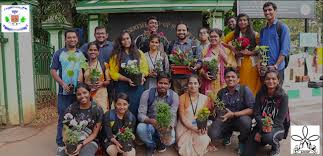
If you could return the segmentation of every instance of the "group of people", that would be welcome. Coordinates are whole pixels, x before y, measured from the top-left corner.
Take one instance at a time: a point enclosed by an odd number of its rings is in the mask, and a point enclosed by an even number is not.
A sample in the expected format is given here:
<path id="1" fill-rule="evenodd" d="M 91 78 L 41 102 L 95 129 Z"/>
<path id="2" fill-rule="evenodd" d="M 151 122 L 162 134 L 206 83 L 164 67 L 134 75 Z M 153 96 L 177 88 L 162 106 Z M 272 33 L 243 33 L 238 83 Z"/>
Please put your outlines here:
<path id="1" fill-rule="evenodd" d="M 181 22 L 176 25 L 176 40 L 169 42 L 163 33 L 158 33 L 158 21 L 156 17 L 148 17 L 147 22 L 147 30 L 141 35 L 134 39 L 129 32 L 123 31 L 112 44 L 108 39 L 107 30 L 103 27 L 96 27 L 94 32 L 95 40 L 78 48 L 78 36 L 76 31 L 70 30 L 65 32 L 65 47 L 55 52 L 52 58 L 51 69 L 52 76 L 59 83 L 58 100 L 58 112 L 59 116 L 56 141 L 58 146 L 57 155 L 66 155 L 63 131 L 64 120 L 68 117 L 74 117 L 76 122 L 84 124 L 77 148 L 72 155 L 87 156 L 94 155 L 100 146 L 111 156 L 115 156 L 119 153 L 130 156 L 136 153 L 135 148 L 127 152 L 122 151 L 122 146 L 117 136 L 121 129 L 130 128 L 136 136 L 132 139 L 140 140 L 145 144 L 147 156 L 153 155 L 155 151 L 161 152 L 165 151 L 166 147 L 176 143 L 179 154 L 185 156 L 199 156 L 211 151 L 217 150 L 216 146 L 221 142 L 225 145 L 229 145 L 233 131 L 239 131 L 239 154 L 245 156 L 251 156 L 256 155 L 256 147 L 263 145 L 270 144 L 272 148 L 271 156 L 279 155 L 280 149 L 279 141 L 287 136 L 289 120 L 288 98 L 281 86 L 284 78 L 285 59 L 288 55 L 290 40 L 288 27 L 277 19 L 277 5 L 271 2 L 266 2 L 263 7 L 263 11 L 268 24 L 258 33 L 253 30 L 251 22 L 247 14 L 240 14 L 235 18 L 230 18 L 229 26 L 233 29 L 223 38 L 221 29 L 199 28 L 199 41 L 195 41 L 189 38 L 187 25 Z M 193 74 L 172 74 L 169 56 L 176 49 L 189 53 L 189 57 L 196 58 L 197 62 L 190 69 Z M 198 129 L 196 123 L 196 116 L 198 111 L 203 108 L 208 108 L 212 113 L 215 108 L 214 101 L 210 96 L 216 96 L 225 103 L 226 112 L 223 116 L 211 118 L 207 129 Z M 170 105 L 172 117 L 169 129 L 171 133 L 171 139 L 165 140 L 161 138 L 156 119 L 157 104 L 161 101 Z M 264 45 L 269 46 L 269 60 L 266 73 L 263 77 L 259 76 L 260 64 L 254 48 L 258 45 Z M 218 72 L 214 79 L 203 65 L 204 60 L 214 59 L 218 61 Z M 250 46 L 246 49 L 239 51 L 233 46 L 232 41 L 242 36 L 249 38 Z M 134 63 L 139 68 L 141 83 L 135 83 L 133 78 L 125 67 Z M 273 121 L 272 129 L 266 129 L 262 124 L 263 114 L 269 114 Z M 252 119 L 256 119 L 256 126 L 252 126 Z"/>

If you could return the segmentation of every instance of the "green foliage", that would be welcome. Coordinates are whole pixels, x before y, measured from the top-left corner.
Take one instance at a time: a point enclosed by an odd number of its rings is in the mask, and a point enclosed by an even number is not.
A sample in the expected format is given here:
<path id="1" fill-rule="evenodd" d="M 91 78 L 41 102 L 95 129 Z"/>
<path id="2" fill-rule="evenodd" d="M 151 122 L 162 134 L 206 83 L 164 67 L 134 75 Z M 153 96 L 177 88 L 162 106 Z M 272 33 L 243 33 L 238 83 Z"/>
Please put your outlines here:
<path id="1" fill-rule="evenodd" d="M 216 71 L 217 73 L 218 69 L 218 63 L 217 59 L 213 58 L 210 60 L 203 60 L 203 64 L 206 68 L 207 66 L 208 71 Z"/>
<path id="2" fill-rule="evenodd" d="M 214 103 L 216 108 L 220 110 L 225 110 L 225 103 L 221 100 L 219 98 L 215 98 Z"/>
<path id="3" fill-rule="evenodd" d="M 161 128 L 168 128 L 170 126 L 171 122 L 172 115 L 171 110 L 171 108 L 167 103 L 163 102 L 157 102 L 157 113 L 156 120 L 158 124 L 160 127 Z"/>
<path id="4" fill-rule="evenodd" d="M 129 74 L 139 74 L 141 73 L 139 68 L 138 61 L 136 60 L 130 60 L 126 63 L 122 63 L 121 65 L 121 69 L 122 67 L 126 73 L 127 72 Z"/>
<path id="5" fill-rule="evenodd" d="M 202 121 L 203 121 L 207 120 L 210 115 L 211 112 L 210 111 L 207 107 L 203 107 L 205 108 L 200 109 L 197 114 L 197 120 Z"/>
<path id="6" fill-rule="evenodd" d="M 266 66 L 268 63 L 269 56 L 268 58 L 267 53 L 269 51 L 269 47 L 267 46 L 256 46 L 255 50 L 259 55 L 260 53 L 260 58 L 263 65 Z"/>
<path id="7" fill-rule="evenodd" d="M 196 65 L 197 59 L 195 58 L 189 57 L 189 50 L 183 52 L 181 49 L 178 48 L 176 49 L 170 54 L 169 59 L 171 63 L 172 61 L 172 64 L 179 66 L 188 66 L 192 67 Z"/>
<path id="8" fill-rule="evenodd" d="M 80 131 L 78 130 L 74 130 L 70 129 L 67 125 L 64 125 L 65 139 L 65 143 L 68 144 L 74 145 L 78 144 L 79 139 L 81 135 Z"/>
<path id="9" fill-rule="evenodd" d="M 132 129 L 131 129 L 127 127 L 125 128 L 120 128 L 119 131 L 116 136 L 118 141 L 121 141 L 126 142 L 133 139 L 134 138 L 134 134 L 132 133 Z"/>
<path id="10" fill-rule="evenodd" d="M 27 18 L 23 17 L 20 19 L 23 24 L 26 20 L 26 19 Z"/>
<path id="11" fill-rule="evenodd" d="M 261 33 L 260 32 L 260 31 L 264 26 L 265 28 L 266 22 L 266 20 L 264 19 L 252 19 L 252 24 L 254 31 Z"/>
<path id="12" fill-rule="evenodd" d="M 5 16 L 5 21 L 8 22 L 10 21 L 10 18 L 7 16 Z"/>
<path id="13" fill-rule="evenodd" d="M 91 80 L 96 82 L 97 81 L 98 81 L 101 76 L 101 72 L 100 71 L 96 69 L 92 69 L 90 73 L 90 78 Z"/>

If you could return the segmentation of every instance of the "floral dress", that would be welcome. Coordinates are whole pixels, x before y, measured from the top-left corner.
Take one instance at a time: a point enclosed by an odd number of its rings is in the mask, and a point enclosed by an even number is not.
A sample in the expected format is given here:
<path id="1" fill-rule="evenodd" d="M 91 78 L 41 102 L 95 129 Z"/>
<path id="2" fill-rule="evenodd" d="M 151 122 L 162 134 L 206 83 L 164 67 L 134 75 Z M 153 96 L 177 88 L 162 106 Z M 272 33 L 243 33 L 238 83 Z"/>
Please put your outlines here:
<path id="1" fill-rule="evenodd" d="M 219 57 L 219 51 L 215 50 L 212 50 L 209 46 L 209 48 L 203 50 L 202 54 L 203 60 L 204 61 L 208 61 L 214 59 L 216 59 L 218 63 L 218 70 L 217 75 L 215 80 L 210 80 L 206 79 L 203 77 L 200 78 L 202 79 L 201 92 L 206 95 L 211 94 L 212 94 L 216 95 L 219 90 L 224 87 L 225 84 L 224 79 L 224 72 L 225 64 L 222 58 Z M 203 67 L 202 72 L 208 72 L 207 69 L 208 68 Z M 227 52 L 225 48 L 221 46 L 221 49 Z"/>

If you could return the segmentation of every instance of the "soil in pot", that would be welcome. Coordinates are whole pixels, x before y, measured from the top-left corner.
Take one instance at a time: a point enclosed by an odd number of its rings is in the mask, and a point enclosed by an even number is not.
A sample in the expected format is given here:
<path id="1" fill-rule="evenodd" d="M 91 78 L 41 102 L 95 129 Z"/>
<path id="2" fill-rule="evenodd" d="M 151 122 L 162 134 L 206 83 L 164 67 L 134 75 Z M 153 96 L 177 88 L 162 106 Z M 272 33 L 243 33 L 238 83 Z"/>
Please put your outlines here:
<path id="1" fill-rule="evenodd" d="M 139 74 L 130 74 L 129 77 L 134 83 L 136 86 L 141 85 L 142 79 L 142 74 L 141 73 Z"/>
<path id="2" fill-rule="evenodd" d="M 224 109 L 220 109 L 216 108 L 215 112 L 216 110 L 215 114 L 216 112 L 216 119 L 220 120 L 224 119 L 221 117 L 224 116 L 227 112 L 228 111 Z"/>
<path id="3" fill-rule="evenodd" d="M 69 84 L 68 86 L 70 89 L 71 90 L 68 92 L 66 93 L 70 95 L 74 93 L 74 85 L 73 84 Z"/>
<path id="4" fill-rule="evenodd" d="M 196 121 L 198 129 L 205 129 L 207 126 L 207 120 L 201 120 L 203 121 L 197 120 Z"/>
<path id="5" fill-rule="evenodd" d="M 132 150 L 132 140 L 128 140 L 130 141 L 122 142 L 124 141 L 119 141 L 120 145 L 121 143 L 122 149 L 121 150 L 125 152 L 128 152 Z"/>
<path id="6" fill-rule="evenodd" d="M 77 149 L 77 145 L 71 144 L 66 144 L 66 150 L 68 154 L 73 154 L 73 152 Z"/>
<path id="7" fill-rule="evenodd" d="M 209 75 L 210 75 L 212 80 L 216 80 L 217 78 L 217 72 L 215 71 L 209 71 Z"/>
<path id="8" fill-rule="evenodd" d="M 170 144 L 172 140 L 172 137 L 171 133 L 172 135 L 172 130 L 170 129 L 165 129 L 159 128 L 158 130 L 160 137 L 161 142 L 165 144 Z"/>

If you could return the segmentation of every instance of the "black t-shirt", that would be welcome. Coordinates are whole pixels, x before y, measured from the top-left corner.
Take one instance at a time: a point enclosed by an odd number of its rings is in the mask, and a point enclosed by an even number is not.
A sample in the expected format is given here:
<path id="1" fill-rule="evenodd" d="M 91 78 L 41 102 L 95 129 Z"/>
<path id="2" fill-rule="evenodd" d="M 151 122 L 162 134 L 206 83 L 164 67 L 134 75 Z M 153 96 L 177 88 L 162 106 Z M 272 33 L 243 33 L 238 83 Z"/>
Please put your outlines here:
<path id="1" fill-rule="evenodd" d="M 67 108 L 63 121 L 64 120 L 69 122 L 64 123 L 68 125 L 69 125 L 70 128 L 75 129 L 79 128 L 81 131 L 81 135 L 79 141 L 84 140 L 91 134 L 92 134 L 94 128 L 97 123 L 102 123 L 103 117 L 103 111 L 101 107 L 96 104 L 97 103 L 92 102 L 90 108 L 88 109 L 80 109 L 79 105 L 78 103 L 74 103 Z"/>

